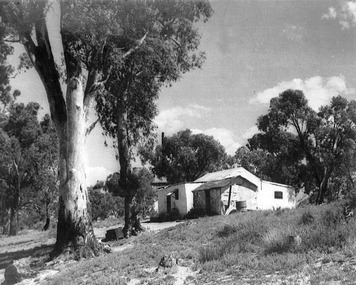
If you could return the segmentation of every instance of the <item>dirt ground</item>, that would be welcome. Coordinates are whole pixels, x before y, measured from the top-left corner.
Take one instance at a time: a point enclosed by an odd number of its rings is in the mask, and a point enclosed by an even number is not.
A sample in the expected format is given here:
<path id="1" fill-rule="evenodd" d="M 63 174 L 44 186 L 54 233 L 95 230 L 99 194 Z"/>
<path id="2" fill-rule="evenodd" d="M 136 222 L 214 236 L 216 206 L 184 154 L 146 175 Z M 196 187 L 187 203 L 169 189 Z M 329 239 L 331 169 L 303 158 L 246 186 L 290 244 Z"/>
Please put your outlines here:
<path id="1" fill-rule="evenodd" d="M 145 221 L 141 223 L 141 224 L 145 230 L 152 231 L 159 231 L 159 230 L 171 227 L 173 227 L 179 224 L 181 222 L 171 222 L 157 223 L 146 221 Z M 94 228 L 94 232 L 97 238 L 99 239 L 103 239 L 105 236 L 106 231 L 109 229 L 113 229 L 119 227 L 123 227 L 123 225 L 116 225 L 114 226 L 98 228 Z"/>
<path id="2" fill-rule="evenodd" d="M 6 266 L 10 264 L 14 260 L 30 257 L 35 255 L 49 253 L 52 249 L 55 243 L 56 229 L 52 229 L 45 232 L 41 231 L 31 230 L 22 231 L 19 235 L 14 237 L 0 236 L 0 285 L 4 280 L 4 273 Z M 176 226 L 180 222 L 152 223 L 148 221 L 143 221 L 142 224 L 145 230 L 154 232 L 163 229 Z M 107 230 L 124 226 L 119 224 L 105 227 L 94 227 L 94 232 L 96 236 L 100 240 L 104 238 Z M 54 274 L 57 272 L 42 272 L 45 274 Z M 117 251 L 122 250 L 119 248 L 115 248 L 112 250 Z M 32 283 L 26 282 L 26 284 L 36 284 Z"/>

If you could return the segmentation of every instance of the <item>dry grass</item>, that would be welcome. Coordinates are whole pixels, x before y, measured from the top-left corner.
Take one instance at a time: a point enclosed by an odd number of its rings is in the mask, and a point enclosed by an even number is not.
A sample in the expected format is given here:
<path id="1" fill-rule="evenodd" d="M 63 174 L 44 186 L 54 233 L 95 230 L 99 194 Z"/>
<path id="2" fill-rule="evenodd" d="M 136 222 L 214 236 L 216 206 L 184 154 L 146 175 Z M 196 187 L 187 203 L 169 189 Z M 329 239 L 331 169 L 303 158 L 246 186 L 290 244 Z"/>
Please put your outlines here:
<path id="1" fill-rule="evenodd" d="M 326 254 L 331 250 L 344 252 L 344 256 L 351 256 L 356 253 L 356 226 L 354 220 L 346 223 L 343 217 L 341 203 L 334 203 L 329 205 L 292 210 L 239 213 L 228 216 L 219 216 L 202 218 L 188 221 L 173 228 L 167 229 L 155 234 L 145 234 L 135 239 L 133 248 L 80 263 L 58 275 L 56 281 L 60 280 L 65 283 L 58 284 L 87 284 L 119 284 L 117 280 L 129 280 L 133 278 L 141 280 L 141 284 L 174 284 L 174 280 L 167 275 L 163 279 L 153 272 L 146 270 L 157 266 L 161 257 L 165 254 L 174 253 L 185 265 L 190 266 L 193 271 L 199 269 L 203 272 L 195 277 L 190 277 L 200 284 L 213 280 L 222 274 L 226 274 L 232 278 L 238 278 L 244 275 L 263 273 L 264 274 L 276 272 L 280 275 L 290 274 L 307 265 L 312 264 L 318 258 Z M 322 280 L 317 271 L 310 275 L 311 280 Z M 326 279 L 337 278 L 331 269 L 329 277 L 324 273 Z M 350 273 L 345 272 L 339 277 L 345 280 Z M 294 241 L 293 236 L 298 236 L 301 240 L 301 244 Z"/>
<path id="2" fill-rule="evenodd" d="M 348 284 L 348 280 L 356 280 L 355 268 L 348 265 L 348 261 L 354 258 L 356 251 L 356 228 L 355 217 L 347 223 L 343 216 L 343 207 L 339 202 L 318 207 L 314 206 L 292 210 L 237 213 L 232 215 L 201 218 L 187 221 L 173 228 L 165 229 L 155 233 L 147 232 L 138 237 L 114 243 L 113 246 L 134 245 L 123 250 L 93 259 L 81 261 L 64 267 L 61 272 L 51 279 L 47 279 L 45 284 L 123 284 L 135 281 L 140 284 L 175 284 L 175 272 L 156 273 L 154 269 L 158 266 L 160 258 L 164 255 L 173 253 L 179 260 L 179 265 L 187 268 L 195 274 L 187 274 L 190 284 L 232 284 L 293 284 L 306 276 L 311 284 L 318 284 L 332 280 L 338 280 Z M 337 262 L 333 256 L 336 251 L 339 255 Z M 345 265 L 340 270 L 340 261 Z"/>

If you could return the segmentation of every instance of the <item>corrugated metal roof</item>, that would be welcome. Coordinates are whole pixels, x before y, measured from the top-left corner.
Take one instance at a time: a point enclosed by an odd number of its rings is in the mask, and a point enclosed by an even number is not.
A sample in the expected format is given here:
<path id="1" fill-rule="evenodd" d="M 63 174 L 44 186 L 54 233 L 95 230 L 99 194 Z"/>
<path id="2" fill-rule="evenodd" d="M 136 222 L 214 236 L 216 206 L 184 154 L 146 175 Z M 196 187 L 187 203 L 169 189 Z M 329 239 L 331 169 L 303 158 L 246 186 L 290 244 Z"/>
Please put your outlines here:
<path id="1" fill-rule="evenodd" d="M 257 191 L 258 185 L 239 175 L 240 176 L 228 178 L 213 181 L 209 181 L 200 186 L 193 190 L 193 192 L 206 190 L 209 189 L 220 188 L 225 189 L 232 185 L 243 185 L 248 188 L 254 191 Z"/>
<path id="2" fill-rule="evenodd" d="M 294 188 L 295 187 L 285 184 L 283 184 L 269 181 L 263 180 L 263 183 L 267 183 L 272 185 L 284 187 Z"/>
<path id="3" fill-rule="evenodd" d="M 197 188 L 192 191 L 199 191 L 208 189 L 217 188 L 228 188 L 231 184 L 231 178 L 228 178 L 226 179 L 214 181 L 210 181 L 205 183 Z"/>
<path id="4" fill-rule="evenodd" d="M 209 173 L 208 173 L 194 181 L 195 182 L 204 182 L 222 180 L 228 178 L 236 177 L 239 176 L 243 177 L 249 181 L 258 186 L 261 180 L 259 178 L 242 167 L 236 167 L 238 168 L 234 168 L 215 172 Z"/>

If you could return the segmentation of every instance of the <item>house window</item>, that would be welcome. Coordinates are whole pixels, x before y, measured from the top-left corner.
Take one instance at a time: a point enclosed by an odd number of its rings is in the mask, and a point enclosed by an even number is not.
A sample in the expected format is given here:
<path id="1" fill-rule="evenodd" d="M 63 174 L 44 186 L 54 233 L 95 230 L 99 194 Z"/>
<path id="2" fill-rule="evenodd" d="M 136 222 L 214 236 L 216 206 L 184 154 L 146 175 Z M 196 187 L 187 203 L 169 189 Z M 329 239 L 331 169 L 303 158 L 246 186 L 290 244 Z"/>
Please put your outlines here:
<path id="1" fill-rule="evenodd" d="M 179 198 L 179 191 L 177 188 L 174 192 L 175 198 L 177 201 Z"/>
<path id="2" fill-rule="evenodd" d="M 283 192 L 279 191 L 275 191 L 274 194 L 274 198 L 277 199 L 283 199 Z"/>

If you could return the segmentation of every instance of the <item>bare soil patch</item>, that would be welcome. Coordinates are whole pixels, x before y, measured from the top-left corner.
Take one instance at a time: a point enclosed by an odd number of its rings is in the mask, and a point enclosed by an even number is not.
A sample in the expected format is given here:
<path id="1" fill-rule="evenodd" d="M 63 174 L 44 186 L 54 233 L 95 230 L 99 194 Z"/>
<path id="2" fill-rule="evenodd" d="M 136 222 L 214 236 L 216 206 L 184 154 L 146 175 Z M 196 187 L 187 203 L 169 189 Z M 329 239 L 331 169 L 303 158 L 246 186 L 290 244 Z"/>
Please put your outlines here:
<path id="1" fill-rule="evenodd" d="M 55 242 L 56 229 L 51 229 L 47 231 L 27 230 L 22 232 L 17 236 L 10 237 L 6 236 L 0 236 L 0 285 L 4 280 L 4 273 L 5 269 L 12 261 L 30 257 L 39 259 L 42 257 L 48 256 L 53 249 Z M 59 272 L 66 265 L 60 262 L 55 264 L 51 263 L 46 267 L 40 269 L 36 278 L 25 280 L 19 284 L 41 284 L 42 280 Z M 180 223 L 177 222 L 153 223 L 146 221 L 141 223 L 146 232 L 155 232 L 167 228 L 173 227 Z M 133 247 L 134 236 L 133 238 L 109 243 L 115 253 Z M 94 232 L 96 236 L 100 240 L 104 238 L 107 230 L 123 226 L 122 224 L 100 227 L 94 227 Z"/>

